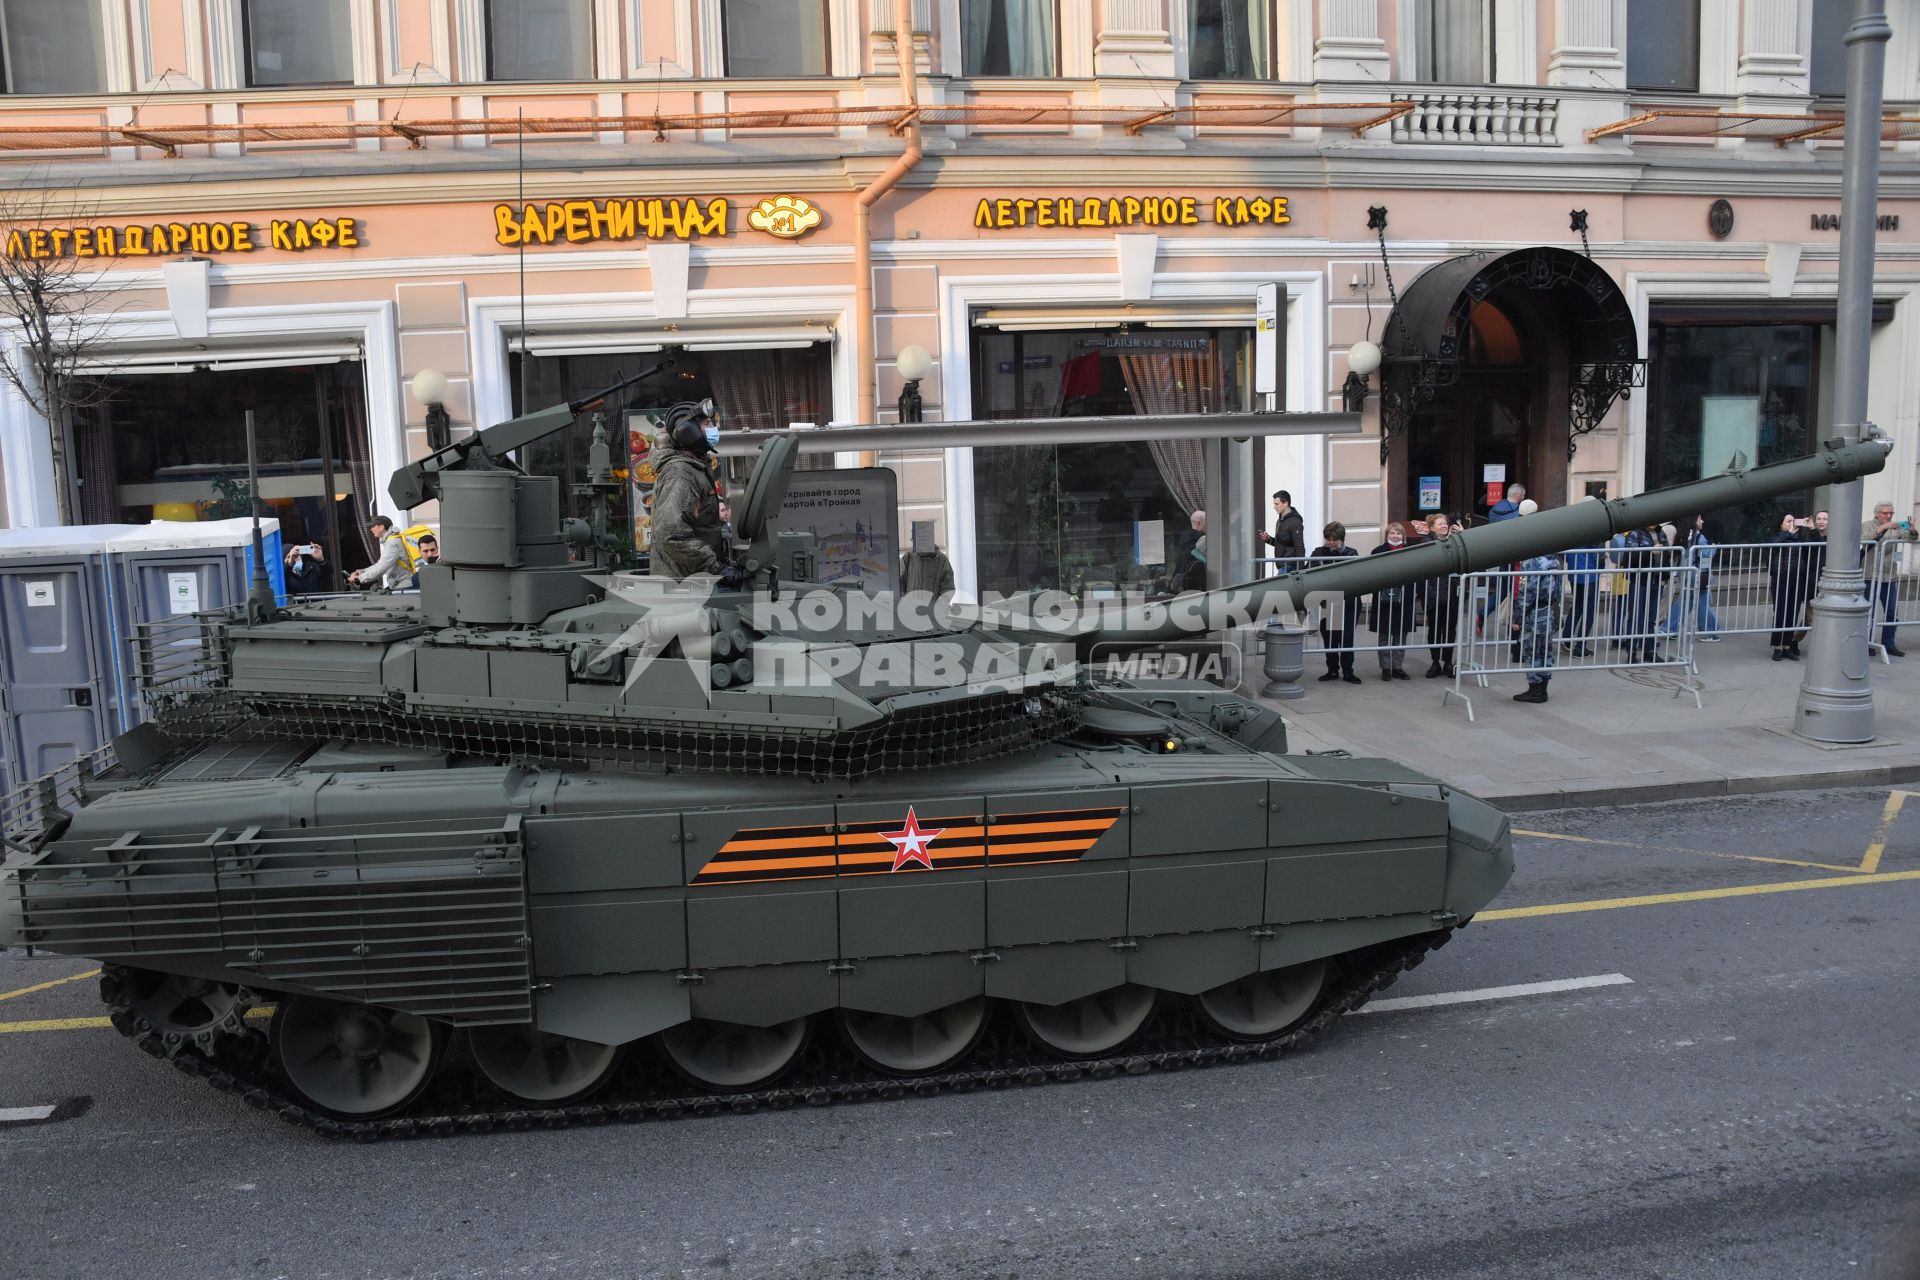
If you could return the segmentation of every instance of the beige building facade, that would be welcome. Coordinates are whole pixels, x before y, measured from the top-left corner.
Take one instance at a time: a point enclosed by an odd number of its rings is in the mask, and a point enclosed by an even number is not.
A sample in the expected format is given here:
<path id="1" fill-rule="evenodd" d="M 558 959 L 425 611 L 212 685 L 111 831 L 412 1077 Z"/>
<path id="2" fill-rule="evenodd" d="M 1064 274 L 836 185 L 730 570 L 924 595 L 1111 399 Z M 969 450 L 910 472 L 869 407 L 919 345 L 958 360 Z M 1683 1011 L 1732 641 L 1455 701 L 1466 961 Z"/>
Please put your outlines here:
<path id="1" fill-rule="evenodd" d="M 994 446 L 993 418 L 1253 409 L 1255 291 L 1281 286 L 1285 408 L 1340 408 L 1354 344 L 1378 343 L 1386 359 L 1364 384 L 1362 436 L 1273 438 L 1247 450 L 1233 499 L 1261 514 L 1269 490 L 1288 488 L 1310 524 L 1341 519 L 1364 551 L 1388 521 L 1487 510 L 1487 486 L 1520 479 L 1549 502 L 1625 492 L 1803 452 L 1829 433 L 1840 196 L 1832 15 L 1810 0 L 1544 0 L 1516 5 L 1409 0 L 916 0 L 914 106 L 903 105 L 892 0 L 349 0 L 336 7 L 249 0 L 13 1 L 4 8 L 8 95 L 0 98 L 0 177 L 14 194 L 7 258 L 69 263 L 92 290 L 87 370 L 116 390 L 57 434 L 21 395 L 0 395 L 5 517 L 13 525 L 217 515 L 245 461 L 240 416 L 252 407 L 262 434 L 262 489 L 293 538 L 323 542 L 348 566 L 390 470 L 428 450 L 428 409 L 408 389 L 423 368 L 444 372 L 453 435 L 621 377 L 674 348 L 682 364 L 624 406 L 636 434 L 649 408 L 712 394 L 730 427 L 894 420 L 908 347 L 933 357 L 919 390 L 928 418 L 982 420 L 976 448 L 878 456 L 895 473 L 902 525 L 932 518 L 967 591 L 1107 581 L 1140 569 L 1139 526 L 1182 531 L 1198 501 L 1199 446 Z M 1892 4 L 1870 415 L 1897 438 L 1895 460 L 1867 493 L 1912 511 L 1920 458 L 1920 14 Z M 901 154 L 911 125 L 923 154 L 860 218 L 859 201 Z M 529 465 L 578 473 L 585 436 L 536 449 Z M 1722 534 L 1756 536 L 1773 512 L 1749 512 Z M 872 298 L 855 287 L 865 234 Z"/>

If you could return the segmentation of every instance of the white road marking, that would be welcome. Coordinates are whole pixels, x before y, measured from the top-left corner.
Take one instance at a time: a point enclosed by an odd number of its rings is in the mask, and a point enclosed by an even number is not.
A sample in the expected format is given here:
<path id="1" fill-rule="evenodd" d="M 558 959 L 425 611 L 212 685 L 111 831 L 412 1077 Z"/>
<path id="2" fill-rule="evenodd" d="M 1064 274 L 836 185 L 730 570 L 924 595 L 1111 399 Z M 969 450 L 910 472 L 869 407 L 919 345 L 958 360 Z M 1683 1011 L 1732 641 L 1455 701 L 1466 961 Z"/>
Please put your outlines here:
<path id="1" fill-rule="evenodd" d="M 56 1110 L 55 1104 L 33 1107 L 0 1108 L 0 1124 L 24 1123 L 47 1120 L 53 1116 Z"/>
<path id="2" fill-rule="evenodd" d="M 1401 997 L 1372 1001 L 1355 1012 L 1361 1013 L 1393 1012 L 1455 1004 L 1481 1002 L 1633 983 L 1632 979 L 1619 973 L 1425 995 Z"/>

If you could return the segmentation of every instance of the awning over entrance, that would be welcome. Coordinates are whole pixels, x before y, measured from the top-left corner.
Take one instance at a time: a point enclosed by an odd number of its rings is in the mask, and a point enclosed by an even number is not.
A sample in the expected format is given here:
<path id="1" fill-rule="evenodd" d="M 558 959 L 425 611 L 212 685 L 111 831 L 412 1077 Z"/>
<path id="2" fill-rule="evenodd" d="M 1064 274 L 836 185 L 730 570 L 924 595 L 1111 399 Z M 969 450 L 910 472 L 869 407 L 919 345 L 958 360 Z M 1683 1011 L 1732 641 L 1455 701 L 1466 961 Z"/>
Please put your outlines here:
<path id="1" fill-rule="evenodd" d="M 1595 429 L 1622 390 L 1645 383 L 1646 363 L 1637 357 L 1638 338 L 1628 301 L 1605 271 L 1584 255 L 1554 246 L 1536 246 L 1500 254 L 1471 254 L 1438 263 L 1416 278 L 1400 299 L 1388 323 L 1383 343 L 1382 458 L 1387 459 L 1396 436 L 1407 428 L 1413 415 L 1444 389 L 1455 385 L 1474 352 L 1469 349 L 1479 319 L 1475 309 L 1519 294 L 1527 304 L 1528 319 L 1551 326 L 1551 342 L 1528 341 L 1514 333 L 1516 345 L 1525 342 L 1530 354 L 1508 363 L 1537 363 L 1538 355 L 1554 351 L 1564 362 L 1566 418 L 1569 454 L 1580 436 Z M 1503 363 L 1495 352 L 1489 363 Z M 1481 342 L 1489 342 L 1482 323 Z"/>

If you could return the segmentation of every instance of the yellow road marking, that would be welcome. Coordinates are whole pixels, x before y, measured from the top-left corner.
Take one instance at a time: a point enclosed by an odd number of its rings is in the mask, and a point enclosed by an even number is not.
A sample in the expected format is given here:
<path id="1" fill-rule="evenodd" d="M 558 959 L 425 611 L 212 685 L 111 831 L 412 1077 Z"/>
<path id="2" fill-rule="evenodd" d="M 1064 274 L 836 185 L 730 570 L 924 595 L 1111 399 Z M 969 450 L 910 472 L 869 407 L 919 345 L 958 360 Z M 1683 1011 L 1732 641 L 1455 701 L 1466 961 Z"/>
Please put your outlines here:
<path id="1" fill-rule="evenodd" d="M 1530 830 L 1514 830 L 1512 835 L 1542 839 L 1664 852 L 1677 852 L 1730 860 L 1736 860 L 1853 873 L 1863 869 L 1857 866 L 1757 855 L 1746 855 L 1676 846 L 1652 845 L 1635 842 Z"/>
<path id="2" fill-rule="evenodd" d="M 110 1019 L 104 1017 L 78 1018 L 0 1022 L 0 1033 L 58 1031 L 111 1027 Z"/>
<path id="3" fill-rule="evenodd" d="M 1901 811 L 1905 799 L 1920 793 L 1892 789 L 1889 794 L 1878 826 L 1863 858 L 1859 868 L 1863 872 L 1871 873 L 1876 871 L 1884 850 L 1886 839 L 1895 820 Z"/>
<path id="4" fill-rule="evenodd" d="M 1727 886 L 1721 888 L 1629 897 L 1538 905 L 1479 912 L 1474 918 L 1476 922 L 1528 918 L 1645 906 L 1661 905 L 1852 885 L 1877 884 L 1920 879 L 1920 870 L 1900 871 L 1752 885 Z"/>
<path id="5" fill-rule="evenodd" d="M 61 978 L 51 980 L 0 994 L 1 1001 L 38 992 L 69 983 L 97 977 L 101 972 L 98 968 Z"/>

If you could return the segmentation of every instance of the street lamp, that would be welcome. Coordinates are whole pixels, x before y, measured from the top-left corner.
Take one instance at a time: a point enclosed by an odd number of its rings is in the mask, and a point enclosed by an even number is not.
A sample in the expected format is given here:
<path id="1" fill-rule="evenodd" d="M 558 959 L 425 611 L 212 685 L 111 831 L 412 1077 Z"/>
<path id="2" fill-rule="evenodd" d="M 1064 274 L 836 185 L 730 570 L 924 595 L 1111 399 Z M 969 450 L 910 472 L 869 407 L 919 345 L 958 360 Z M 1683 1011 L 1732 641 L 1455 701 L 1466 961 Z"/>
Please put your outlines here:
<path id="1" fill-rule="evenodd" d="M 902 423 L 920 423 L 923 419 L 923 403 L 918 384 L 931 372 L 932 358 L 925 348 L 918 345 L 908 345 L 896 355 L 896 366 L 905 384 L 897 402 L 898 421 Z"/>
<path id="2" fill-rule="evenodd" d="M 441 370 L 426 368 L 418 371 L 411 380 L 410 388 L 414 398 L 426 406 L 426 433 L 429 450 L 437 452 L 450 444 L 451 421 L 443 403 L 448 390 L 448 380 Z"/>
<path id="3" fill-rule="evenodd" d="M 1368 379 L 1380 366 L 1382 359 L 1381 347 L 1370 341 L 1364 340 L 1352 345 L 1348 352 L 1349 373 L 1342 387 L 1344 407 L 1349 412 L 1359 412 L 1363 407 L 1369 391 Z"/>

